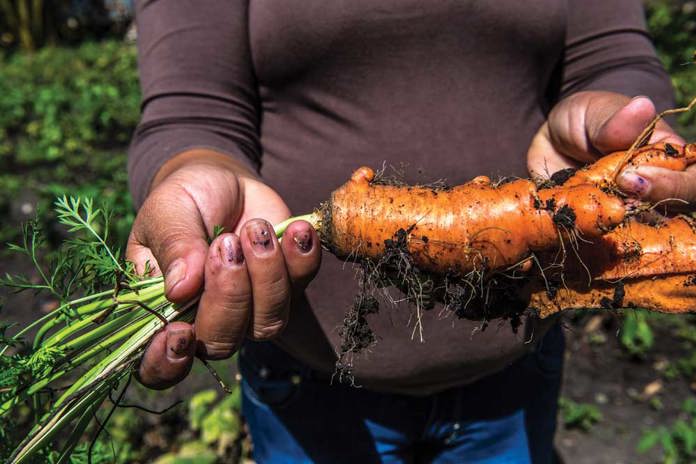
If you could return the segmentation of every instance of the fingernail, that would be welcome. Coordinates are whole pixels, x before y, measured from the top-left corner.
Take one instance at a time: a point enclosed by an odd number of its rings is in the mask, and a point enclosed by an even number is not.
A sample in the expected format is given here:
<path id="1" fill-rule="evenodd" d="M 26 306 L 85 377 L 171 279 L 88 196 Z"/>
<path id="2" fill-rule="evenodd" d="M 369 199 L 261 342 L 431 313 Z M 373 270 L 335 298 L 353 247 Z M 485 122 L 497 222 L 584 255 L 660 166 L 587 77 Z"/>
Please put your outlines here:
<path id="1" fill-rule="evenodd" d="M 175 330 L 171 330 L 167 332 L 166 347 L 166 355 L 170 360 L 177 361 L 187 357 L 189 353 L 189 347 L 193 338 L 193 333 L 191 329 L 177 329 Z"/>
<path id="2" fill-rule="evenodd" d="M 296 232 L 293 236 L 293 240 L 296 244 L 296 245 L 300 252 L 304 253 L 308 253 L 312 248 L 313 242 L 311 233 L 308 231 L 302 231 L 300 232 Z"/>
<path id="3" fill-rule="evenodd" d="M 172 263 L 167 270 L 165 274 L 165 288 L 170 291 L 180 282 L 185 278 L 186 274 L 186 264 L 183 259 L 179 258 Z"/>
<path id="4" fill-rule="evenodd" d="M 239 266 L 244 263 L 244 255 L 238 237 L 230 235 L 223 238 L 222 242 L 223 248 L 220 258 L 225 265 L 230 266 Z"/>
<path id="5" fill-rule="evenodd" d="M 246 227 L 246 229 L 255 252 L 263 253 L 272 250 L 274 246 L 272 238 L 270 226 L 266 221 L 260 220 L 256 220 L 249 223 Z"/>
<path id="6" fill-rule="evenodd" d="M 640 196 L 647 194 L 650 188 L 650 181 L 634 172 L 625 172 L 619 177 L 618 181 L 619 187 L 626 192 L 633 193 Z"/>

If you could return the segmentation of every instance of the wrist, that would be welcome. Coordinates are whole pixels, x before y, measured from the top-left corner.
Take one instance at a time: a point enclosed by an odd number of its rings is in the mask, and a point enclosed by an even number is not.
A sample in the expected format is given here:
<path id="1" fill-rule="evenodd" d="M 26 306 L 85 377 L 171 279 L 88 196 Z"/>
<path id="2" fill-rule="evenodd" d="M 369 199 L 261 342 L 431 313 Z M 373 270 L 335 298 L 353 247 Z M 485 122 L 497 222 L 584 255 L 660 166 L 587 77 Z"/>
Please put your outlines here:
<path id="1" fill-rule="evenodd" d="M 154 177 L 149 190 L 152 191 L 168 177 L 177 172 L 188 167 L 204 165 L 226 170 L 241 178 L 249 178 L 256 179 L 259 177 L 253 172 L 245 164 L 226 154 L 211 149 L 201 148 L 196 148 L 179 153 L 164 163 L 157 172 Z"/>

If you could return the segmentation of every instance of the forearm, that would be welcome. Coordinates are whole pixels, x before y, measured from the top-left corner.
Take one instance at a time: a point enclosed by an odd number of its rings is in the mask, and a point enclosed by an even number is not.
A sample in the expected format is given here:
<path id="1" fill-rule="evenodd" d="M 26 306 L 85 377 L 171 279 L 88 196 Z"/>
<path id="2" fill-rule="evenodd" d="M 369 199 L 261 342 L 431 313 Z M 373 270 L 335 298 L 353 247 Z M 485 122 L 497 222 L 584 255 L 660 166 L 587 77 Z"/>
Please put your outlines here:
<path id="1" fill-rule="evenodd" d="M 244 166 L 245 171 L 254 172 L 260 168 L 261 148 L 259 138 L 259 105 L 256 81 L 252 70 L 249 43 L 247 2 L 226 2 L 215 0 L 137 0 L 136 5 L 140 78 L 143 97 L 142 116 L 129 150 L 129 175 L 131 190 L 136 208 L 142 204 L 163 167 L 176 157 L 187 155 L 174 164 L 214 152 Z"/>

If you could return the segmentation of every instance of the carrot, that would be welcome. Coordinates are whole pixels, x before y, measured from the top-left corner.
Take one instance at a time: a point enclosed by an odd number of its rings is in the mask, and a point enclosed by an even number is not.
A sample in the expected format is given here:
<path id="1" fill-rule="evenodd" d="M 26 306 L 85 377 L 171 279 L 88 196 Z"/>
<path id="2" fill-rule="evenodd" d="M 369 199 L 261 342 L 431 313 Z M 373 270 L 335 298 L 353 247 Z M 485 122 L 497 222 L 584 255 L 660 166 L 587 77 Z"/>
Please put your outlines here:
<path id="1" fill-rule="evenodd" d="M 590 184 L 604 186 L 613 184 L 615 173 L 641 166 L 656 166 L 678 171 L 684 171 L 687 166 L 696 162 L 696 144 L 689 144 L 685 146 L 665 143 L 657 143 L 639 148 L 626 159 L 627 152 L 621 151 L 610 154 L 585 167 L 580 169 L 562 185 L 569 187 L 584 184 Z"/>
<path id="2" fill-rule="evenodd" d="M 543 182 L 521 179 L 495 184 L 487 176 L 479 176 L 465 184 L 451 188 L 395 185 L 380 180 L 370 167 L 360 167 L 315 213 L 287 220 L 276 228 L 279 236 L 291 221 L 301 218 L 315 224 L 324 246 L 336 256 L 360 262 L 364 270 L 359 295 L 345 317 L 341 333 L 344 338 L 337 365 L 338 373 L 350 377 L 351 357 L 374 340 L 365 318 L 378 307 L 372 292 L 384 286 L 396 285 L 417 308 L 413 335 L 422 331 L 420 311 L 438 300 L 460 317 L 485 321 L 500 317 L 509 319 L 514 329 L 520 323 L 520 315 L 532 307 L 542 318 L 566 309 L 640 307 L 665 312 L 687 312 L 696 308 L 696 230 L 692 221 L 678 216 L 655 225 L 639 223 L 639 213 L 656 205 L 637 203 L 618 189 L 615 181 L 617 173 L 640 166 L 653 166 L 682 171 L 696 162 L 696 145 L 679 146 L 662 143 L 611 154 L 579 170 L 566 170 Z"/>
<path id="3" fill-rule="evenodd" d="M 557 247 L 563 232 L 573 232 L 585 237 L 598 237 L 623 221 L 626 213 L 623 200 L 617 195 L 588 184 L 539 190 L 532 181 L 520 179 L 495 187 L 488 178 L 480 177 L 466 184 L 448 189 L 386 185 L 374 181 L 374 170 L 364 167 L 357 170 L 348 182 L 332 193 L 331 198 L 322 208 L 321 233 L 324 243 L 333 253 L 342 258 L 355 257 L 377 260 L 398 240 L 420 269 L 437 274 L 457 273 L 464 274 L 473 271 L 487 271 L 511 266 L 523 260 L 532 252 Z"/>
<path id="4" fill-rule="evenodd" d="M 570 256 L 564 266 L 564 272 L 569 275 L 583 274 L 578 264 L 582 263 L 589 272 L 594 280 L 616 281 L 621 279 L 658 276 L 670 274 L 696 273 L 696 225 L 692 220 L 685 217 L 674 217 L 655 225 L 644 224 L 632 219 L 596 240 L 586 244 L 580 244 L 577 255 Z M 549 261 L 543 257 L 541 261 Z"/>
<path id="5" fill-rule="evenodd" d="M 488 177 L 480 176 L 465 184 L 451 188 L 391 185 L 376 181 L 374 171 L 367 167 L 358 168 L 348 182 L 333 192 L 330 199 L 321 209 L 321 234 L 325 245 L 337 256 L 378 260 L 396 240 L 420 269 L 437 274 L 459 273 L 464 274 L 473 271 L 490 271 L 511 266 L 522 261 L 532 253 L 559 248 L 565 235 L 573 235 L 586 240 L 599 239 L 624 222 L 628 215 L 624 195 L 613 186 L 613 172 L 645 165 L 682 170 L 696 161 L 696 145 L 681 146 L 661 143 L 640 148 L 626 161 L 626 152 L 613 153 L 572 174 L 562 184 L 548 188 L 540 188 L 528 179 L 519 179 L 500 185 L 493 185 Z M 632 223 L 603 239 L 609 249 L 612 241 L 628 240 L 620 234 L 646 235 L 668 233 L 671 229 L 644 228 L 638 233 L 639 223 Z M 678 237 L 686 226 L 680 222 L 672 226 L 680 229 L 674 235 Z M 681 253 L 688 256 L 692 248 Z"/>
<path id="6" fill-rule="evenodd" d="M 626 196 L 615 185 L 615 173 L 641 166 L 655 166 L 681 171 L 696 162 L 696 144 L 681 146 L 661 143 L 609 155 L 584 168 L 552 177 L 552 185 L 521 179 L 495 185 L 487 176 L 480 176 L 465 184 L 450 188 L 392 185 L 376 179 L 375 172 L 367 167 L 357 168 L 349 181 L 332 193 L 330 199 L 313 215 L 304 216 L 319 230 L 323 244 L 338 257 L 377 263 L 377 267 L 397 256 L 412 273 L 406 277 L 401 266 L 397 271 L 400 276 L 386 282 L 402 286 L 413 294 L 422 294 L 423 278 L 432 278 L 434 298 L 448 297 L 441 287 L 461 283 L 455 298 L 465 306 L 482 297 L 490 307 L 489 291 L 504 292 L 517 291 L 519 282 L 508 285 L 501 276 L 512 271 L 519 281 L 519 270 L 524 271 L 528 294 L 542 315 L 570 307 L 599 307 L 611 297 L 618 281 L 626 288 L 625 303 L 670 311 L 680 311 L 696 307 L 696 296 L 685 282 L 696 274 L 696 227 L 693 221 L 679 217 L 665 220 L 656 225 L 639 223 L 635 214 L 652 205 L 628 205 Z M 680 284 L 678 290 L 669 286 Z"/>
<path id="7" fill-rule="evenodd" d="M 643 308 L 649 310 L 670 313 L 682 313 L 694 311 L 696 307 L 696 273 L 652 277 L 643 277 L 638 279 L 621 281 L 616 283 L 602 282 L 596 282 L 589 288 L 586 282 L 570 282 L 550 293 L 542 282 L 537 282 L 532 286 L 529 298 L 529 306 L 537 311 L 540 317 L 544 318 L 564 310 L 593 309 Z"/>

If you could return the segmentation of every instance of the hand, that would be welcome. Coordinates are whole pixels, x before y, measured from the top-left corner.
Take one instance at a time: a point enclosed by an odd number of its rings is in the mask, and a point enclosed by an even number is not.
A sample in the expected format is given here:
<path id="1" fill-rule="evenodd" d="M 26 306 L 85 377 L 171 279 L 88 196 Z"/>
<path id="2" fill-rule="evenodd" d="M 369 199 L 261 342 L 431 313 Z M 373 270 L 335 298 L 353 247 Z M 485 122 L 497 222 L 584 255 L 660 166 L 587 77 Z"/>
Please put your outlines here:
<path id="1" fill-rule="evenodd" d="M 170 323 L 154 337 L 142 360 L 138 375 L 141 383 L 153 388 L 167 388 L 184 378 L 190 370 L 194 355 L 209 359 L 222 359 L 233 355 L 247 335 L 259 340 L 266 340 L 278 335 L 287 322 L 292 292 L 302 291 L 318 270 L 321 254 L 319 239 L 308 222 L 298 221 L 289 226 L 284 236 L 288 238 L 278 243 L 271 225 L 290 217 L 290 211 L 278 195 L 226 155 L 204 150 L 197 150 L 180 155 L 164 165 L 155 178 L 151 192 L 137 215 L 129 239 L 127 258 L 136 264 L 137 271 L 143 273 L 146 261 L 164 271 L 166 297 L 175 302 L 185 302 L 201 294 L 194 326 L 181 322 Z M 225 231 L 209 245 L 207 239 L 212 236 L 216 225 L 222 225 Z"/>
<path id="2" fill-rule="evenodd" d="M 571 95 L 557 104 L 535 136 L 528 152 L 528 168 L 532 176 L 547 178 L 556 171 L 589 163 L 610 152 L 627 149 L 656 115 L 655 107 L 647 97 L 630 98 L 616 93 L 593 91 L 587 91 Z M 669 198 L 680 198 L 690 202 L 696 200 L 696 166 L 684 172 L 678 172 L 656 167 L 644 167 L 622 173 L 617 179 L 618 186 L 628 193 L 645 200 L 654 202 Z M 649 142 L 665 142 L 680 144 L 685 142 L 663 121 L 659 121 Z"/>

